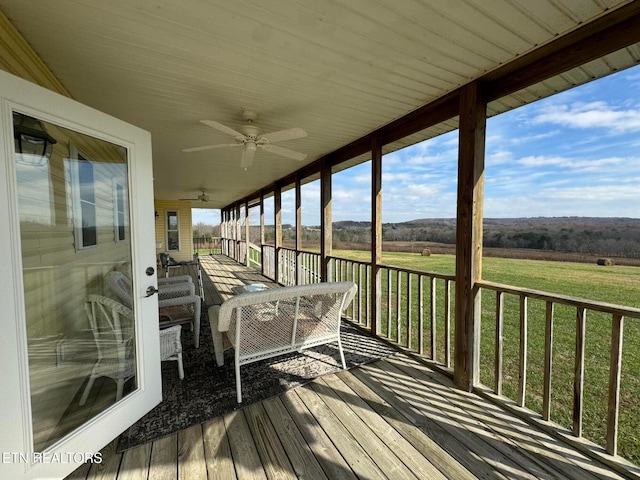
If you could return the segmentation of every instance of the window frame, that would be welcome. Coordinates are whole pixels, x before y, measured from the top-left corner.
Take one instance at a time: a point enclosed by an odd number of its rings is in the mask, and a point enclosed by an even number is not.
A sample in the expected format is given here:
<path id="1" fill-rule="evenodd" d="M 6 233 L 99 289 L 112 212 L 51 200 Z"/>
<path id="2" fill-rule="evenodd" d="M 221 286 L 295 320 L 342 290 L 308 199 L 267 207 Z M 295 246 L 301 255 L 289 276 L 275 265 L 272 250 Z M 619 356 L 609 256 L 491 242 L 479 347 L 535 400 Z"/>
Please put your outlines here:
<path id="1" fill-rule="evenodd" d="M 126 194 L 127 190 L 123 181 L 113 178 L 113 204 L 114 226 L 114 241 L 117 243 L 126 240 L 126 229 L 125 231 L 127 214 L 126 201 Z"/>
<path id="2" fill-rule="evenodd" d="M 164 218 L 165 218 L 165 229 L 166 233 L 165 237 L 166 243 L 166 250 L 169 251 L 177 252 L 181 251 L 180 218 L 178 210 L 166 210 Z M 177 248 L 171 248 L 171 243 L 169 237 L 170 232 L 177 232 Z M 175 216 L 177 225 L 177 228 L 174 230 L 169 228 L 170 224 L 169 220 L 170 216 Z"/>
<path id="3" fill-rule="evenodd" d="M 70 143 L 70 158 L 71 158 L 69 175 L 71 195 L 72 214 L 74 239 L 74 247 L 76 252 L 92 248 L 98 246 L 97 209 L 97 200 L 95 186 L 95 165 L 91 158 L 79 149 L 74 143 Z M 93 201 L 91 202 L 82 198 L 82 191 L 80 179 L 80 165 L 83 164 L 91 166 L 91 191 L 93 195 Z M 90 236 L 88 235 L 90 227 L 83 227 L 83 222 L 85 215 L 82 208 L 83 203 L 93 206 L 93 227 L 94 243 L 85 243 Z"/>

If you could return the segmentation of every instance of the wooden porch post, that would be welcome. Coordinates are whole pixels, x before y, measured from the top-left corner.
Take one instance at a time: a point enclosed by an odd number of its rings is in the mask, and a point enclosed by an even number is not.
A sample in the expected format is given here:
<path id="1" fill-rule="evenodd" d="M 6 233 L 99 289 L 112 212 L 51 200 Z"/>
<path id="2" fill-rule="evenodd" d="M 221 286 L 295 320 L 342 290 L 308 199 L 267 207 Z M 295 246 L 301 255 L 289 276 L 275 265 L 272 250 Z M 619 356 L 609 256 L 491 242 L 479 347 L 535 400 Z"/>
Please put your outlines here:
<path id="1" fill-rule="evenodd" d="M 321 249 L 321 281 L 326 282 L 330 280 L 329 258 L 332 254 L 332 192 L 331 183 L 332 179 L 331 172 L 331 166 L 325 161 L 322 165 L 320 174 L 321 178 Z"/>
<path id="2" fill-rule="evenodd" d="M 371 220 L 371 250 L 370 305 L 371 332 L 377 335 L 380 333 L 380 323 L 381 316 L 380 307 L 382 291 L 381 288 L 381 272 L 379 266 L 382 260 L 382 222 L 381 218 L 382 212 L 382 149 L 378 136 L 373 136 L 371 149 L 372 155 L 372 173 L 371 196 L 372 219 Z"/>
<path id="3" fill-rule="evenodd" d="M 221 212 L 221 222 L 220 235 L 221 239 L 220 240 L 221 252 L 222 254 L 226 254 L 226 247 L 225 249 L 226 241 L 226 209 L 222 209 Z"/>
<path id="4" fill-rule="evenodd" d="M 264 212 L 264 194 L 261 190 L 260 195 L 260 237 L 261 259 L 261 272 L 264 276 L 265 271 L 265 267 L 264 250 L 263 246 L 265 243 L 265 235 Z"/>
<path id="5" fill-rule="evenodd" d="M 482 86 L 477 81 L 461 88 L 460 106 L 458 180 L 457 211 L 456 254 L 456 277 L 454 379 L 456 385 L 467 391 L 471 391 L 479 379 L 480 311 L 480 291 L 476 284 L 481 279 L 482 263 L 483 209 L 484 177 L 484 158 L 486 126 L 486 102 Z"/>
<path id="6" fill-rule="evenodd" d="M 275 230 L 274 234 L 275 246 L 275 252 L 274 265 L 275 279 L 276 283 L 279 283 L 280 267 L 279 256 L 280 258 L 280 250 L 282 246 L 282 214 L 281 210 L 282 196 L 282 191 L 280 186 L 276 184 L 274 191 L 274 226 Z"/>
<path id="7" fill-rule="evenodd" d="M 241 232 L 240 209 L 240 204 L 238 201 L 235 205 L 235 220 L 234 224 L 235 236 L 236 241 L 235 244 L 235 260 L 240 262 L 240 250 Z"/>
<path id="8" fill-rule="evenodd" d="M 300 175 L 296 175 L 295 188 L 295 220 L 296 224 L 295 239 L 296 259 L 295 282 L 296 286 L 300 284 L 301 253 L 302 243 L 302 216 L 301 193 L 301 180 Z"/>
<path id="9" fill-rule="evenodd" d="M 249 236 L 250 232 L 249 215 L 249 204 L 248 199 L 245 199 L 245 228 L 246 250 L 246 259 L 245 264 L 248 268 L 250 265 L 250 250 L 249 243 L 250 245 Z"/>

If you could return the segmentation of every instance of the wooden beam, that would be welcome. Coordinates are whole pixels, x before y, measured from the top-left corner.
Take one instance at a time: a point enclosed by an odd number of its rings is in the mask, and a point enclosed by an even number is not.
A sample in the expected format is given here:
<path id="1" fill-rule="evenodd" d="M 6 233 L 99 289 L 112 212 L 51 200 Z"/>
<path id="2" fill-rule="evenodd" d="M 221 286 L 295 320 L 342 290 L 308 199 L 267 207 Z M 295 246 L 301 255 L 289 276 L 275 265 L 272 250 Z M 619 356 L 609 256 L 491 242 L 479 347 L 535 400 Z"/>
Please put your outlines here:
<path id="1" fill-rule="evenodd" d="M 327 162 L 322 166 L 321 175 L 321 244 L 320 248 L 321 252 L 321 281 L 325 282 L 329 280 L 330 276 L 329 263 L 329 256 L 332 255 L 332 187 L 331 183 L 332 177 L 331 167 Z"/>
<path id="2" fill-rule="evenodd" d="M 274 232 L 275 256 L 274 260 L 275 278 L 276 283 L 279 283 L 280 265 L 279 258 L 282 245 L 282 213 L 281 209 L 282 201 L 282 190 L 280 186 L 276 185 L 274 192 Z"/>
<path id="3" fill-rule="evenodd" d="M 295 278 L 295 284 L 300 285 L 300 278 L 302 239 L 302 215 L 301 182 L 300 176 L 296 176 L 295 187 L 295 226 L 296 224 L 295 237 L 296 263 Z"/>
<path id="4" fill-rule="evenodd" d="M 380 333 L 381 314 L 380 309 L 382 291 L 381 284 L 381 270 L 379 266 L 382 262 L 382 148 L 379 139 L 373 136 L 371 147 L 372 161 L 371 206 L 371 267 L 370 304 L 371 331 L 376 335 Z"/>
<path id="5" fill-rule="evenodd" d="M 479 378 L 480 293 L 476 283 L 481 279 L 482 259 L 482 235 L 484 175 L 484 156 L 486 120 L 486 103 L 481 85 L 476 81 L 462 88 L 460 104 L 459 149 L 456 240 L 456 262 L 455 343 L 454 382 L 461 388 L 470 392 Z"/>
<path id="6" fill-rule="evenodd" d="M 486 96 L 488 102 L 494 100 L 545 80 L 564 72 L 634 44 L 640 42 L 640 2 L 631 2 L 549 43 L 483 76 L 480 80 L 487 85 Z"/>
<path id="7" fill-rule="evenodd" d="M 240 208 L 240 202 L 235 203 L 235 220 L 234 224 L 235 236 L 236 241 L 235 244 L 235 249 L 236 253 L 235 257 L 236 261 L 240 261 L 240 242 L 242 237 L 241 232 Z"/>

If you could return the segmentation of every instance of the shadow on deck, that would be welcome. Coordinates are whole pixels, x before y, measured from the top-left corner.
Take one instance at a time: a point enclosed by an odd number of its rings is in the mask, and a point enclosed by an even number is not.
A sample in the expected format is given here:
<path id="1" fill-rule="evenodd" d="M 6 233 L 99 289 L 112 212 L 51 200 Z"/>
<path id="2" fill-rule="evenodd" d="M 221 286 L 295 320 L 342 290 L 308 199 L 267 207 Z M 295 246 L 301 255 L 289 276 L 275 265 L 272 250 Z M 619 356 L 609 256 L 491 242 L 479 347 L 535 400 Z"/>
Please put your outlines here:
<path id="1" fill-rule="evenodd" d="M 411 357 L 400 352 L 392 357 L 350 370 L 324 376 L 306 385 L 119 454 L 113 442 L 103 450 L 103 463 L 82 466 L 67 478 L 174 478 L 197 479 L 271 478 L 460 479 L 485 478 L 505 479 L 617 479 L 626 478 L 477 395 L 456 389 L 450 379 Z M 225 257 L 201 257 L 205 278 L 205 296 L 207 305 L 216 303 L 229 294 L 235 285 L 258 282 L 274 284 L 254 270 L 244 267 Z"/>

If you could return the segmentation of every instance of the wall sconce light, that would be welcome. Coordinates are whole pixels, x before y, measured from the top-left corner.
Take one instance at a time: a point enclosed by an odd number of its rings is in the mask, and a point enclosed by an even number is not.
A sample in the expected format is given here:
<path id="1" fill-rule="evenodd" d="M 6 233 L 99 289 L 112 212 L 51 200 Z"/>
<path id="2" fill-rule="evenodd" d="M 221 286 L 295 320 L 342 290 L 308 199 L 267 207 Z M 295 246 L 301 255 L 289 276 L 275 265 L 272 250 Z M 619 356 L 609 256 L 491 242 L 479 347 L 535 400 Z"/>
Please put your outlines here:
<path id="1" fill-rule="evenodd" d="M 53 150 L 53 145 L 57 143 L 55 139 L 47 133 L 42 123 L 38 120 L 32 117 L 17 112 L 13 112 L 13 117 L 15 148 L 16 153 L 20 155 L 19 159 L 20 163 L 36 166 L 44 166 L 51 155 Z"/>

